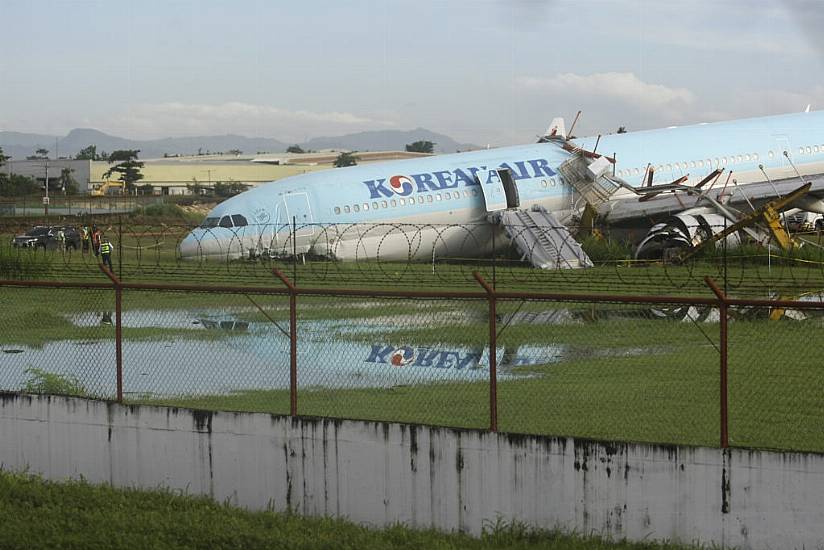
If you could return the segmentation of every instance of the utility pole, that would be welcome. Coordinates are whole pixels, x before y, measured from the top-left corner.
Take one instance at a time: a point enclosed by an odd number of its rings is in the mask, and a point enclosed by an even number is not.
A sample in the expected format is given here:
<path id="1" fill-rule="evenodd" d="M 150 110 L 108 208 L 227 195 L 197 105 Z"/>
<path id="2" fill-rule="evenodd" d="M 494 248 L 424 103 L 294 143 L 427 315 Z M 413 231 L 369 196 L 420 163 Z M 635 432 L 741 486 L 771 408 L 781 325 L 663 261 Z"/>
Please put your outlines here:
<path id="1" fill-rule="evenodd" d="M 48 216 L 49 201 L 49 197 L 48 193 L 49 189 L 48 161 L 46 157 L 44 164 L 45 168 L 45 196 L 43 200 L 44 208 L 44 215 Z"/>

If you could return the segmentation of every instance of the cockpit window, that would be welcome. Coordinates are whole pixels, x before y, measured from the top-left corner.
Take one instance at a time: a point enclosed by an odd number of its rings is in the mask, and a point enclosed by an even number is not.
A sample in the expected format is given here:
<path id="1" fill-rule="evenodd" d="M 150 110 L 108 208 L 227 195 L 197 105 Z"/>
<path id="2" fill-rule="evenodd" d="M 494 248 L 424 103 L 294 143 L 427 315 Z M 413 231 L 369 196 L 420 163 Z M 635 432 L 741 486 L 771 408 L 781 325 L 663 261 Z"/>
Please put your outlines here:
<path id="1" fill-rule="evenodd" d="M 219 218 L 217 217 L 207 217 L 204 221 L 199 227 L 208 229 L 209 228 L 213 228 L 218 226 Z"/>
<path id="2" fill-rule="evenodd" d="M 247 221 L 245 217 L 241 215 L 232 215 L 231 217 L 233 223 L 235 227 L 241 227 L 246 226 L 248 225 Z"/>
<path id="3" fill-rule="evenodd" d="M 230 217 L 231 216 L 223 216 L 220 220 L 219 225 L 220 227 L 225 228 L 231 228 L 232 226 L 232 221 Z"/>

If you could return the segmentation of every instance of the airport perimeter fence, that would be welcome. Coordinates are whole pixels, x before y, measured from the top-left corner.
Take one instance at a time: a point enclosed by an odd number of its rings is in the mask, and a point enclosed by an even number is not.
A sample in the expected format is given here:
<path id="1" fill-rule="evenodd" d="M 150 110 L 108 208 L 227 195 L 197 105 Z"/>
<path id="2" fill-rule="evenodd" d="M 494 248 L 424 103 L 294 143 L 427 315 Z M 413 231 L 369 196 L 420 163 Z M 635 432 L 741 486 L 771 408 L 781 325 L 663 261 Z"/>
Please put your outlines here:
<path id="1" fill-rule="evenodd" d="M 268 285 L 272 268 L 279 269 L 304 286 L 382 288 L 476 288 L 472 273 L 479 270 L 498 287 L 513 290 L 546 290 L 586 293 L 667 294 L 710 295 L 702 279 L 709 274 L 731 293 L 742 296 L 791 298 L 824 288 L 824 241 L 820 232 L 795 236 L 805 246 L 784 252 L 776 242 L 710 249 L 684 259 L 636 259 L 624 238 L 581 237 L 573 228 L 566 240 L 580 240 L 596 267 L 588 269 L 570 269 L 562 262 L 549 261 L 543 270 L 536 268 L 510 238 L 488 224 L 413 224 L 403 223 L 349 224 L 251 224 L 237 228 L 210 228 L 198 230 L 198 238 L 189 238 L 194 225 L 182 223 L 162 223 L 152 219 L 117 216 L 98 221 L 98 227 L 114 245 L 114 271 L 123 282 L 173 282 L 182 280 L 207 284 Z M 99 257 L 81 247 L 77 233 L 61 247 L 54 237 L 42 244 L 15 246 L 14 237 L 32 229 L 32 221 L 4 222 L 0 225 L 0 278 L 27 278 L 67 280 L 87 280 L 98 275 Z M 515 235 L 533 232 L 537 229 L 526 225 L 513 229 Z M 310 245 L 300 239 L 311 233 Z M 17 265 L 26 273 L 14 273 Z M 208 248 L 223 243 L 216 251 Z"/>
<path id="2" fill-rule="evenodd" d="M 611 440 L 824 451 L 824 348 L 817 343 L 824 329 L 824 303 L 730 299 L 709 279 L 714 298 L 507 292 L 495 289 L 476 272 L 476 291 L 382 290 L 297 286 L 278 270 L 268 287 L 127 283 L 112 274 L 98 282 L 0 281 L 0 390 L 77 395 L 128 402 L 219 410 L 416 423 L 524 434 L 562 435 Z"/>

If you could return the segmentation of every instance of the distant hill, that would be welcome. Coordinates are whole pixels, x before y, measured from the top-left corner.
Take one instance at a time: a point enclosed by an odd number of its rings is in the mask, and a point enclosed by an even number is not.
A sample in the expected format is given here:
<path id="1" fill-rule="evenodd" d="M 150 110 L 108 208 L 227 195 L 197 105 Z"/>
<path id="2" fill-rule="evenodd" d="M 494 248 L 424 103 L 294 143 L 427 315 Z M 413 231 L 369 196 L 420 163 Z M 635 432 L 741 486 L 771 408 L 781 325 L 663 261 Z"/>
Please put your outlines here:
<path id="1" fill-rule="evenodd" d="M 404 150 L 405 145 L 421 140 L 435 142 L 435 152 L 450 153 L 478 148 L 478 146 L 469 144 L 460 144 L 448 136 L 430 131 L 421 127 L 407 131 L 397 130 L 369 131 L 334 137 L 320 137 L 311 139 L 301 146 L 305 149 L 319 150 L 328 149 L 342 149 L 362 151 L 377 151 Z"/>
<path id="2" fill-rule="evenodd" d="M 140 149 L 140 158 L 158 158 L 166 155 L 227 152 L 236 149 L 248 154 L 285 152 L 289 144 L 271 138 L 252 138 L 236 135 L 186 137 L 149 140 L 132 140 L 109 135 L 94 129 L 73 129 L 65 137 L 15 132 L 0 132 L 0 144 L 5 154 L 18 161 L 34 154 L 39 147 L 49 150 L 52 159 L 57 151 L 60 156 L 74 156 L 82 149 L 90 145 L 96 145 L 98 152 L 111 152 L 118 149 Z M 300 145 L 304 150 L 337 149 L 368 151 L 403 150 L 406 144 L 421 140 L 428 140 L 436 143 L 436 152 L 454 152 L 478 147 L 467 144 L 460 144 L 445 135 L 419 128 L 411 131 L 391 130 L 364 132 L 335 137 L 314 138 Z"/>

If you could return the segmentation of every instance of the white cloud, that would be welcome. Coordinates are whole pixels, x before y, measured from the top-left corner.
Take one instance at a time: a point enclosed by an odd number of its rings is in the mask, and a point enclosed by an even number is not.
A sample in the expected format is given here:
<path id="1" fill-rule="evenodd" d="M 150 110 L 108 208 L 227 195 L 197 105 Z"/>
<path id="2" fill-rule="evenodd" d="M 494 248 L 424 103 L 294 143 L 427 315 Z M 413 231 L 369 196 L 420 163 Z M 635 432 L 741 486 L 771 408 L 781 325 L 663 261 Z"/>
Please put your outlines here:
<path id="1" fill-rule="evenodd" d="M 638 110 L 659 111 L 679 110 L 695 102 L 695 95 L 689 90 L 644 82 L 633 73 L 623 72 L 609 72 L 586 75 L 579 75 L 571 73 L 565 73 L 550 77 L 520 77 L 515 80 L 515 85 L 525 91 L 548 95 L 552 98 L 574 99 L 583 104 L 595 104 L 602 103 L 624 105 Z"/>
<path id="2" fill-rule="evenodd" d="M 396 122 L 385 116 L 379 118 L 338 111 L 320 112 L 304 110 L 291 110 L 265 105 L 258 105 L 239 102 L 229 102 L 218 104 L 168 102 L 156 104 L 141 104 L 130 106 L 128 110 L 98 121 L 90 120 L 89 125 L 117 135 L 144 139 L 160 137 L 235 134 L 258 137 L 271 137 L 285 141 L 301 141 L 308 136 L 331 135 L 372 129 L 393 128 Z"/>

